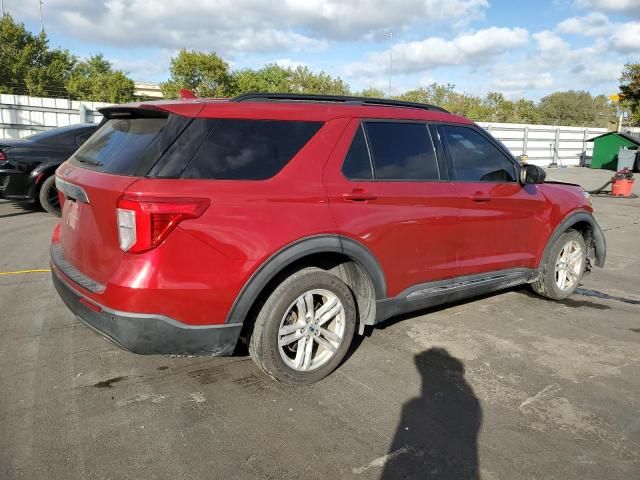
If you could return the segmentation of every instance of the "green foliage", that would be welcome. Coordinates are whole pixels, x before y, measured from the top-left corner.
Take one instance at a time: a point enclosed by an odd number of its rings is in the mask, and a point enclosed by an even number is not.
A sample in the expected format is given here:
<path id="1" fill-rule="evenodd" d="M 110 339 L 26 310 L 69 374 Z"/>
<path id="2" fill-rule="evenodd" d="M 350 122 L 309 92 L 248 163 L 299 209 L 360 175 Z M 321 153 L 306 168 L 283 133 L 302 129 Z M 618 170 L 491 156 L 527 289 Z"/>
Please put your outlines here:
<path id="1" fill-rule="evenodd" d="M 125 103 L 134 100 L 134 82 L 121 71 L 113 70 L 112 65 L 100 54 L 78 63 L 73 69 L 67 83 L 67 88 L 71 98 L 92 101 L 115 103 Z"/>
<path id="2" fill-rule="evenodd" d="M 621 84 L 620 89 L 624 106 L 631 110 L 632 122 L 636 124 L 640 124 L 640 63 L 633 64 L 629 63 L 625 65 L 625 66 L 620 79 Z"/>
<path id="3" fill-rule="evenodd" d="M 384 91 L 381 90 L 376 88 L 371 87 L 355 93 L 355 96 L 371 98 L 383 98 L 386 96 Z"/>
<path id="4" fill-rule="evenodd" d="M 5 15 L 0 21 L 0 93 L 18 94 L 40 96 L 63 96 L 66 92 L 65 83 L 76 60 L 67 50 L 55 49 L 49 49 L 47 38 L 45 34 L 34 35 L 25 28 L 24 24 L 17 24 L 10 15 Z"/>
<path id="5" fill-rule="evenodd" d="M 245 69 L 234 72 L 232 79 L 232 93 L 234 96 L 242 93 L 257 92 L 271 93 L 282 92 L 290 92 L 290 75 L 291 71 L 276 64 L 268 64 L 259 70 Z"/>
<path id="6" fill-rule="evenodd" d="M 594 97 L 588 92 L 584 91 L 575 91 L 571 90 L 563 92 L 556 92 L 541 99 L 539 106 L 540 118 L 542 123 L 554 125 L 573 125 L 580 126 L 584 125 L 599 126 L 607 126 L 610 120 L 615 117 L 615 113 L 606 96 L 602 95 Z"/>
<path id="7" fill-rule="evenodd" d="M 324 72 L 314 73 L 306 66 L 298 66 L 296 69 L 291 71 L 290 80 L 290 87 L 292 92 L 300 93 L 319 94 L 344 95 L 349 95 L 350 91 L 349 87 L 343 80 L 338 77 L 334 78 Z"/>
<path id="8" fill-rule="evenodd" d="M 276 64 L 268 64 L 259 70 L 247 69 L 240 70 L 232 74 L 232 96 L 250 92 L 281 93 L 299 93 L 345 95 L 349 95 L 349 87 L 342 79 L 333 77 L 323 72 L 315 73 L 305 66 L 299 66 L 294 69 L 280 66 Z"/>
<path id="9" fill-rule="evenodd" d="M 181 49 L 176 57 L 171 58 L 170 71 L 171 79 L 161 84 L 161 89 L 165 98 L 177 98 L 181 88 L 190 90 L 200 97 L 224 97 L 232 93 L 232 78 L 229 71 L 229 65 L 214 52 L 206 53 Z"/>
<path id="10" fill-rule="evenodd" d="M 114 71 L 110 63 L 101 55 L 97 55 L 85 61 L 80 62 L 66 50 L 49 48 L 47 37 L 44 33 L 35 35 L 28 31 L 23 24 L 16 24 L 10 15 L 5 15 L 0 21 L 0 93 L 5 93 L 38 96 L 65 97 L 76 99 L 117 103 L 127 102 L 133 100 L 134 84 L 122 71 Z"/>

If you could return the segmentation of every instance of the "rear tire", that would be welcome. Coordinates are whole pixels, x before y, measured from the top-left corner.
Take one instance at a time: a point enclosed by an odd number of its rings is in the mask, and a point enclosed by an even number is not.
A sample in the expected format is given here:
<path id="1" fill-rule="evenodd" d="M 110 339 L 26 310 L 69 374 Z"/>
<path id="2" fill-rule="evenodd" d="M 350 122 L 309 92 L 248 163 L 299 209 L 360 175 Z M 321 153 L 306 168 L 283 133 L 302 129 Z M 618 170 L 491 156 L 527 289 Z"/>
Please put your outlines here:
<path id="1" fill-rule="evenodd" d="M 249 343 L 249 353 L 259 367 L 277 381 L 289 384 L 301 385 L 316 382 L 328 375 L 340 364 L 348 350 L 355 331 L 357 313 L 353 294 L 347 285 L 337 277 L 321 269 L 312 267 L 303 269 L 286 278 L 270 295 L 259 311 Z"/>
<path id="2" fill-rule="evenodd" d="M 44 210 L 52 215 L 59 217 L 61 216 L 61 211 L 57 188 L 55 185 L 55 174 L 45 179 L 41 186 L 39 193 L 39 200 L 40 204 Z"/>
<path id="3" fill-rule="evenodd" d="M 539 295 L 556 300 L 561 300 L 567 298 L 575 292 L 585 271 L 586 261 L 586 244 L 584 238 L 580 232 L 570 229 L 561 235 L 552 246 L 544 265 L 542 265 L 542 272 L 540 278 L 531 284 L 533 290 Z"/>

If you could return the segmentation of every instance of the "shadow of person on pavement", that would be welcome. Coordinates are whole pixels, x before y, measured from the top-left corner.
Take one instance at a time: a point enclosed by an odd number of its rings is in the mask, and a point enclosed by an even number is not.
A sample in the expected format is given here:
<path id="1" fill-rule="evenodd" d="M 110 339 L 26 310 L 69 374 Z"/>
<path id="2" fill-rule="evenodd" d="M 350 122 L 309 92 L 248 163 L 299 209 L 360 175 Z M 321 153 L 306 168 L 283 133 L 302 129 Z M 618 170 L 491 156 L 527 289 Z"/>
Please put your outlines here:
<path id="1" fill-rule="evenodd" d="M 400 422 L 394 438 L 391 444 L 384 469 L 380 478 L 386 480 L 409 479 L 480 479 L 477 445 L 477 439 L 482 420 L 482 414 L 480 404 L 471 387 L 464 378 L 464 367 L 461 361 L 451 356 L 446 349 L 432 348 L 415 356 L 415 364 L 422 377 L 421 397 L 412 399 L 403 406 Z"/>

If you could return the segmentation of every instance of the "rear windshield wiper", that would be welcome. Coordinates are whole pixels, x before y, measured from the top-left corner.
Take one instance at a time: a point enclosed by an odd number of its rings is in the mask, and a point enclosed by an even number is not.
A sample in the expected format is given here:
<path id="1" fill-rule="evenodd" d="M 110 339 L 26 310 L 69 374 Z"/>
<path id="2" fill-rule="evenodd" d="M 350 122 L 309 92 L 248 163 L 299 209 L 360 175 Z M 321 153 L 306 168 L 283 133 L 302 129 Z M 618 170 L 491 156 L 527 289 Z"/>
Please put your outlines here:
<path id="1" fill-rule="evenodd" d="M 91 165 L 99 167 L 103 166 L 103 163 L 86 156 L 76 154 L 75 157 L 77 160 L 83 163 L 87 163 Z"/>

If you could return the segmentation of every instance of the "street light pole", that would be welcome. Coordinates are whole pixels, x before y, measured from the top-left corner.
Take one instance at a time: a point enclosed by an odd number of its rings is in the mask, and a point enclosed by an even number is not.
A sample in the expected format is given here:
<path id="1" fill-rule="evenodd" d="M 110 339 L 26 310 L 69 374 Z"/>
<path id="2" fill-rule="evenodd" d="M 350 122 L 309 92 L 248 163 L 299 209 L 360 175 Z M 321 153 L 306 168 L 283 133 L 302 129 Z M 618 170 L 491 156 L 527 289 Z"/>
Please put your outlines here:
<path id="1" fill-rule="evenodd" d="M 44 33 L 43 17 L 42 8 L 43 4 L 43 0 L 38 0 L 39 2 L 40 24 L 41 22 L 41 33 Z"/>
<path id="2" fill-rule="evenodd" d="M 388 95 L 391 96 L 392 82 L 392 75 L 393 55 L 392 51 L 393 43 L 393 32 L 389 32 L 384 34 L 384 36 L 388 36 L 390 38 L 389 59 L 389 69 L 388 90 Z"/>

